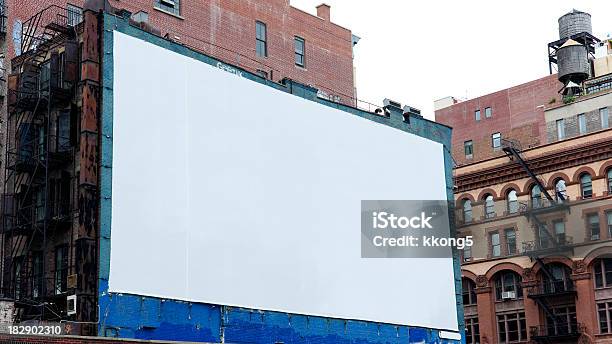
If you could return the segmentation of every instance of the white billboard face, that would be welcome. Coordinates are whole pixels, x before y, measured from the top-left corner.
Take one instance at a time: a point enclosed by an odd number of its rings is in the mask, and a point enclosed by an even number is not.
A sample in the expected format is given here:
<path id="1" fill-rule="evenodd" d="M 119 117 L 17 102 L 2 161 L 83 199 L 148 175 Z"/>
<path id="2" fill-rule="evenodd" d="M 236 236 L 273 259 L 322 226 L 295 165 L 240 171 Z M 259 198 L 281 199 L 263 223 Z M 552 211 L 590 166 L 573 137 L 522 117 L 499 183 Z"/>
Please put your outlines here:
<path id="1" fill-rule="evenodd" d="M 114 36 L 114 85 L 111 256 L 109 291 L 285 312 L 454 330 L 458 330 L 454 282 L 452 259 L 361 259 L 360 254 L 360 200 L 446 200 L 442 145 L 269 87 L 115 31 Z"/>

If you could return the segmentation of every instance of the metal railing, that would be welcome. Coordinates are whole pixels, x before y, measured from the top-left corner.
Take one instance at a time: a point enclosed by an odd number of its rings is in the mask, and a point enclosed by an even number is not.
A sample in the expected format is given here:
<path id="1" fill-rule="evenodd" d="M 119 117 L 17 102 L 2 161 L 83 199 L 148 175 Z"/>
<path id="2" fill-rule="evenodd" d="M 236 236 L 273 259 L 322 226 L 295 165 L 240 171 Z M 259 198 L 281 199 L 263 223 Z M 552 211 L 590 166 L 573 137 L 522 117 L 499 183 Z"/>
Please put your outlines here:
<path id="1" fill-rule="evenodd" d="M 23 54 L 35 49 L 41 44 L 51 39 L 58 33 L 56 30 L 61 29 L 68 30 L 82 21 L 82 12 L 55 5 L 51 5 L 36 14 L 22 24 L 21 39 L 21 53 Z"/>
<path id="2" fill-rule="evenodd" d="M 547 325 L 535 326 L 530 327 L 530 334 L 531 338 L 548 338 L 555 337 L 576 336 L 580 336 L 582 332 L 582 327 L 580 323 L 574 322 L 562 322 L 564 323 L 559 323 Z"/>
<path id="3" fill-rule="evenodd" d="M 540 282 L 536 285 L 529 288 L 528 291 L 530 297 L 553 296 L 554 295 L 570 293 L 575 291 L 575 285 L 573 280 L 569 279 L 565 279 L 563 280 L 556 280 L 552 281 L 548 280 L 544 280 Z"/>
<path id="4" fill-rule="evenodd" d="M 547 239 L 528 241 L 522 242 L 522 247 L 523 253 L 531 253 L 541 251 L 554 251 L 558 250 L 561 251 L 566 248 L 574 244 L 574 240 L 572 236 L 564 235 L 557 235 L 556 240 L 558 241 L 555 243 Z"/>
<path id="5" fill-rule="evenodd" d="M 7 8 L 4 0 L 0 0 L 0 33 L 2 34 L 6 34 L 7 32 Z"/>
<path id="6" fill-rule="evenodd" d="M 458 225 L 464 225 L 501 217 L 519 214 L 523 215 L 527 212 L 543 212 L 560 210 L 564 209 L 573 202 L 568 200 L 564 201 L 556 200 L 551 201 L 545 198 L 537 198 L 526 201 L 524 200 L 515 200 L 511 201 L 505 200 L 499 200 L 488 204 L 484 201 L 472 204 L 470 211 L 465 211 L 460 203 L 456 208 L 455 213 Z"/>

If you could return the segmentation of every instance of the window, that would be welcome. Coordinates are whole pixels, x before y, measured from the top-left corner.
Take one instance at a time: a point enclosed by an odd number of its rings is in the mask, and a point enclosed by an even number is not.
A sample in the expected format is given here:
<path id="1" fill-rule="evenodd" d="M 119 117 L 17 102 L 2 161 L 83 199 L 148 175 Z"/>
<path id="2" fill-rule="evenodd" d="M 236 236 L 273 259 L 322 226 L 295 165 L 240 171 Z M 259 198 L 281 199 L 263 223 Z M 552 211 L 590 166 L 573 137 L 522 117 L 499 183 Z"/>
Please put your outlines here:
<path id="1" fill-rule="evenodd" d="M 581 134 L 585 134 L 587 130 L 586 125 L 586 119 L 585 114 L 582 114 L 578 115 L 578 121 L 579 133 Z"/>
<path id="2" fill-rule="evenodd" d="M 517 213 L 519 208 L 517 191 L 512 189 L 507 193 L 507 198 L 508 212 L 511 214 Z"/>
<path id="3" fill-rule="evenodd" d="M 566 184 L 564 179 L 560 178 L 555 182 L 555 194 L 557 201 L 561 203 L 567 200 L 568 200 Z"/>
<path id="4" fill-rule="evenodd" d="M 563 220 L 555 220 L 554 222 L 553 220 L 553 225 L 556 239 L 558 243 L 562 245 L 566 243 L 565 230 L 565 225 Z"/>
<path id="5" fill-rule="evenodd" d="M 564 265 L 560 264 L 548 264 L 546 267 L 551 277 L 549 277 L 545 274 L 543 274 L 542 283 L 544 293 L 563 292 L 573 290 L 573 282 L 571 279 L 571 270 Z"/>
<path id="6" fill-rule="evenodd" d="M 607 225 L 608 229 L 608 238 L 612 238 L 612 211 L 607 211 L 609 212 L 606 212 Z"/>
<path id="7" fill-rule="evenodd" d="M 480 121 L 481 119 L 481 115 L 480 110 L 475 110 L 475 119 L 476 121 Z"/>
<path id="8" fill-rule="evenodd" d="M 467 317 L 469 318 L 465 318 L 466 334 L 466 344 L 479 344 L 480 342 L 479 325 L 478 321 L 478 317 Z"/>
<path id="9" fill-rule="evenodd" d="M 305 67 L 305 40 L 302 38 L 296 36 L 294 45 L 295 47 L 295 63 L 296 65 L 301 67 Z"/>
<path id="10" fill-rule="evenodd" d="M 495 206 L 494 199 L 493 195 L 489 194 L 487 194 L 484 199 L 485 203 L 485 217 L 487 218 L 491 218 L 495 217 L 496 213 L 495 212 Z"/>
<path id="11" fill-rule="evenodd" d="M 467 278 L 462 278 L 462 282 L 463 304 L 466 305 L 473 305 L 477 303 L 476 294 L 475 289 L 476 287 L 474 282 Z"/>
<path id="12" fill-rule="evenodd" d="M 463 202 L 463 217 L 464 223 L 468 223 L 472 221 L 472 210 L 471 201 L 468 199 L 464 199 Z"/>
<path id="13" fill-rule="evenodd" d="M 466 245 L 463 250 L 463 259 L 465 262 L 473 260 L 472 259 L 472 253 L 471 246 L 468 246 Z"/>
<path id="14" fill-rule="evenodd" d="M 612 325 L 611 327 L 612 315 L 612 302 L 603 302 L 597 304 L 598 315 L 599 325 L 599 330 L 601 334 L 607 333 L 611 333 Z"/>
<path id="15" fill-rule="evenodd" d="M 485 110 L 485 117 L 487 118 L 491 118 L 492 116 L 492 111 L 491 107 L 486 107 Z"/>
<path id="16" fill-rule="evenodd" d="M 565 123 L 564 119 L 560 119 L 556 121 L 557 133 L 558 139 L 560 140 L 565 138 Z"/>
<path id="17" fill-rule="evenodd" d="M 267 28 L 265 23 L 258 21 L 256 23 L 256 53 L 258 57 L 267 57 Z"/>
<path id="18" fill-rule="evenodd" d="M 563 306 L 559 307 L 554 307 L 552 311 L 556 319 L 554 319 L 547 315 L 546 318 L 546 334 L 549 336 L 556 336 L 577 333 L 577 325 L 576 311 L 575 306 Z"/>
<path id="19" fill-rule="evenodd" d="M 78 25 L 82 20 L 82 14 L 83 10 L 79 7 L 71 4 L 68 4 L 66 9 L 67 13 L 66 12 L 67 22 L 68 26 L 73 27 Z"/>
<path id="20" fill-rule="evenodd" d="M 513 313 L 497 315 L 498 330 L 499 338 L 499 343 L 510 343 L 522 341 L 527 341 L 527 332 L 525 316 L 525 312 L 517 312 Z"/>
<path id="21" fill-rule="evenodd" d="M 59 114 L 57 118 L 56 135 L 56 152 L 64 152 L 70 149 L 71 144 L 70 139 L 70 112 L 69 110 L 63 111 Z"/>
<path id="22" fill-rule="evenodd" d="M 581 192 L 582 198 L 591 198 L 593 194 L 592 189 L 592 184 L 591 175 L 587 173 L 585 173 L 580 176 L 580 180 Z"/>
<path id="23" fill-rule="evenodd" d="M 154 6 L 157 8 L 167 12 L 175 15 L 180 16 L 180 0 L 153 0 L 155 1 Z"/>
<path id="24" fill-rule="evenodd" d="M 32 294 L 33 298 L 37 298 L 42 296 L 42 285 L 43 281 L 42 264 L 42 252 L 38 251 L 32 252 Z"/>
<path id="25" fill-rule="evenodd" d="M 516 237 L 516 233 L 514 228 L 510 228 L 505 230 L 506 244 L 507 254 L 509 255 L 513 255 L 517 253 Z"/>
<path id="26" fill-rule="evenodd" d="M 501 135 L 499 132 L 497 133 L 492 134 L 492 146 L 493 148 L 497 148 L 501 147 Z"/>
<path id="27" fill-rule="evenodd" d="M 599 215 L 596 213 L 592 214 L 587 215 L 587 222 L 590 235 L 590 240 L 599 240 L 600 238 L 600 230 Z"/>
<path id="28" fill-rule="evenodd" d="M 542 205 L 542 198 L 541 191 L 540 187 L 536 184 L 531 188 L 531 202 L 532 208 L 540 208 Z"/>
<path id="29" fill-rule="evenodd" d="M 539 248 L 543 248 L 544 249 L 550 247 L 550 234 L 544 224 L 541 224 L 538 228 L 538 240 Z"/>
<path id="30" fill-rule="evenodd" d="M 495 280 L 495 284 L 496 300 L 500 301 L 504 300 L 503 293 L 514 293 L 514 299 L 518 298 L 522 298 L 523 294 L 521 283 L 522 283 L 521 277 L 515 272 L 506 270 L 501 272 L 496 275 Z"/>
<path id="31" fill-rule="evenodd" d="M 22 276 L 24 275 L 23 266 L 24 256 L 14 257 L 13 270 L 14 282 L 14 286 L 15 290 L 14 291 L 15 299 L 18 300 L 20 299 L 22 295 L 23 285 L 23 281 Z"/>
<path id="32" fill-rule="evenodd" d="M 498 232 L 494 232 L 490 234 L 491 248 L 491 255 L 494 257 L 499 257 L 501 254 L 501 249 L 500 236 Z"/>
<path id="33" fill-rule="evenodd" d="M 465 157 L 469 159 L 473 157 L 473 141 L 471 140 L 464 142 L 464 149 Z"/>
<path id="34" fill-rule="evenodd" d="M 67 290 L 68 259 L 68 246 L 64 245 L 56 247 L 55 256 L 55 294 L 61 294 Z"/>
<path id="35" fill-rule="evenodd" d="M 603 259 L 598 259 L 594 261 L 593 265 L 595 280 L 595 288 L 603 288 L 612 287 L 612 258 L 601 258 Z"/>
<path id="36" fill-rule="evenodd" d="M 601 120 L 601 124 L 602 128 L 608 128 L 609 126 L 609 111 L 607 107 L 605 108 L 603 108 L 599 109 L 600 118 Z"/>
<path id="37" fill-rule="evenodd" d="M 609 168 L 607 172 L 607 181 L 608 193 L 612 194 L 612 168 Z"/>

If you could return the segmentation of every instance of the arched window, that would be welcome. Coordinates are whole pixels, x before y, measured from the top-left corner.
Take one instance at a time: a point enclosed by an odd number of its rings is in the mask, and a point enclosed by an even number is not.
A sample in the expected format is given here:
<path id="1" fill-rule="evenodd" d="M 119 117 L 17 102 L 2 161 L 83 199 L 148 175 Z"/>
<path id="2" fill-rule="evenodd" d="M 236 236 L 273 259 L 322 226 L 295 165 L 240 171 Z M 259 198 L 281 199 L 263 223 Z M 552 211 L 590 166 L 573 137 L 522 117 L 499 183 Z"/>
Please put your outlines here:
<path id="1" fill-rule="evenodd" d="M 517 213 L 519 208 L 517 191 L 513 189 L 511 189 L 507 194 L 507 200 L 508 212 L 511 214 Z"/>
<path id="2" fill-rule="evenodd" d="M 573 283 L 571 279 L 571 270 L 566 266 L 562 264 L 549 264 L 545 266 L 547 273 L 542 270 L 542 291 L 545 293 L 553 293 L 564 292 L 573 290 Z"/>
<path id="3" fill-rule="evenodd" d="M 514 272 L 506 270 L 498 273 L 495 277 L 495 284 L 496 300 L 499 301 L 505 300 L 523 298 L 522 281 L 521 276 Z"/>
<path id="4" fill-rule="evenodd" d="M 607 178 L 607 186 L 608 190 L 607 190 L 609 194 L 612 194 L 612 168 L 608 169 L 606 174 Z"/>
<path id="5" fill-rule="evenodd" d="M 475 305 L 477 302 L 475 289 L 476 287 L 475 283 L 471 280 L 467 278 L 462 278 L 463 305 Z"/>
<path id="6" fill-rule="evenodd" d="M 595 288 L 603 288 L 612 287 L 612 258 L 602 258 L 594 261 L 593 264 L 594 273 L 595 281 Z"/>
<path id="7" fill-rule="evenodd" d="M 542 194 L 541 196 L 542 191 L 540 187 L 536 184 L 532 186 L 531 191 L 531 202 L 532 208 L 540 208 L 542 205 Z"/>
<path id="8" fill-rule="evenodd" d="M 465 223 L 468 223 L 472 221 L 472 209 L 471 200 L 467 199 L 464 199 L 462 203 L 463 207 L 463 218 Z"/>
<path id="9" fill-rule="evenodd" d="M 486 218 L 491 218 L 495 217 L 495 204 L 493 195 L 489 194 L 484 195 L 485 207 L 485 214 Z"/>
<path id="10" fill-rule="evenodd" d="M 587 173 L 585 173 L 580 176 L 580 180 L 581 192 L 582 198 L 591 198 L 593 194 L 592 186 L 592 182 L 591 175 Z"/>
<path id="11" fill-rule="evenodd" d="M 557 201 L 561 203 L 567 200 L 569 200 L 568 199 L 565 180 L 561 178 L 560 178 L 555 181 L 555 193 Z"/>

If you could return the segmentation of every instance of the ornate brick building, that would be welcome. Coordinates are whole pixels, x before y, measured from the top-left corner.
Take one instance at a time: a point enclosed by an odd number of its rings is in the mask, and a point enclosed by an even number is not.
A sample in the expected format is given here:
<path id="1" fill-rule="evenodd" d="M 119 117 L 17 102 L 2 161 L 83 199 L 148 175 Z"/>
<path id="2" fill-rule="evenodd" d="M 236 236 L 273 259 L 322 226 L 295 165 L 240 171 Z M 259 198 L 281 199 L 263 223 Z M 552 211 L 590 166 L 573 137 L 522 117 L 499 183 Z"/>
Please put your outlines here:
<path id="1" fill-rule="evenodd" d="M 611 69 L 602 67 L 612 51 L 609 41 L 601 42 L 590 34 L 590 14 L 574 11 L 559 19 L 561 33 L 566 18 L 579 17 L 586 20 L 580 23 L 578 31 L 549 44 L 551 61 L 559 64 L 559 73 L 491 94 L 463 102 L 448 98 L 437 102 L 436 120 L 453 127 L 454 136 L 456 223 L 459 236 L 473 236 L 474 246 L 464 251 L 462 269 L 463 299 L 468 343 L 514 343 L 519 342 L 564 343 L 612 343 L 612 271 L 612 130 L 610 125 L 612 108 Z M 564 49 L 578 49 L 591 69 L 585 73 L 569 70 L 563 59 Z"/>

